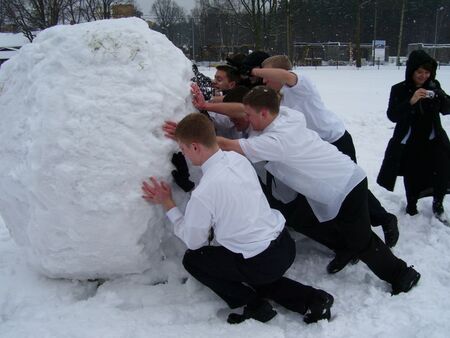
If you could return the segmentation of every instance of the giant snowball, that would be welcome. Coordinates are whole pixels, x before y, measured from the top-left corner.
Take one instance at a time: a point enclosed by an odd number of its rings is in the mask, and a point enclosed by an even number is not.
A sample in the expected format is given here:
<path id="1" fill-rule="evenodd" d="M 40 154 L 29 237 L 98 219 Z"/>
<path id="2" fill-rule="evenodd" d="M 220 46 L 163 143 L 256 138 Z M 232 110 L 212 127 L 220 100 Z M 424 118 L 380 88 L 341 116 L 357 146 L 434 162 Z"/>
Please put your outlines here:
<path id="1" fill-rule="evenodd" d="M 0 213 L 13 238 L 26 252 L 31 264 L 50 277 L 87 278 L 108 277 L 128 273 L 142 272 L 163 255 L 160 244 L 167 231 L 163 224 L 165 216 L 159 206 L 151 206 L 141 198 L 140 182 L 151 174 L 168 181 L 172 167 L 170 160 L 171 153 L 177 148 L 175 142 L 165 138 L 161 129 L 164 120 L 180 118 L 191 111 L 189 81 L 192 75 L 190 61 L 164 35 L 150 30 L 144 21 L 133 18 L 101 21 L 70 26 L 58 26 L 42 31 L 32 43 L 23 47 L 16 56 L 2 66 L 0 72 Z"/>

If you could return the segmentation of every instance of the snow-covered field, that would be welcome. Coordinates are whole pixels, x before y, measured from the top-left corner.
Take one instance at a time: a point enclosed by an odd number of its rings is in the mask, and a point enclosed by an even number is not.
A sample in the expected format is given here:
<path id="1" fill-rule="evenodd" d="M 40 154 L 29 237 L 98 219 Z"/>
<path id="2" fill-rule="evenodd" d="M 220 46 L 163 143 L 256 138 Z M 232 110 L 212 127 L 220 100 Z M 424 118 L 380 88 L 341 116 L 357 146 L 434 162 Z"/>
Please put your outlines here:
<path id="1" fill-rule="evenodd" d="M 336 275 L 329 276 L 324 268 L 332 256 L 330 251 L 306 238 L 297 235 L 297 258 L 287 275 L 304 283 L 324 289 L 335 296 L 331 321 L 308 325 L 304 324 L 301 316 L 275 306 L 279 314 L 266 325 L 252 320 L 232 326 L 224 322 L 229 311 L 219 298 L 184 272 L 180 261 L 169 261 L 144 273 L 101 282 L 95 281 L 54 280 L 41 276 L 27 265 L 21 252 L 9 235 L 8 231 L 0 219 L 0 337 L 247 337 L 251 335 L 260 337 L 423 337 L 429 338 L 450 337 L 450 230 L 432 217 L 431 199 L 423 199 L 418 203 L 419 215 L 412 217 L 405 215 L 405 200 L 402 180 L 398 180 L 395 192 L 391 193 L 376 185 L 375 181 L 385 148 L 393 130 L 393 124 L 388 121 L 385 114 L 390 87 L 404 78 L 404 68 L 383 67 L 379 69 L 369 67 L 361 68 L 298 68 L 299 73 L 306 72 L 316 83 L 326 104 L 343 118 L 355 142 L 359 163 L 367 172 L 371 189 L 387 209 L 399 217 L 400 239 L 393 251 L 409 264 L 413 264 L 422 275 L 419 285 L 409 293 L 390 297 L 390 286 L 378 279 L 361 263 L 348 267 Z M 446 91 L 450 93 L 450 68 L 440 68 L 438 78 Z M 443 117 L 443 125 L 450 133 L 450 117 Z M 450 213 L 450 198 L 446 198 L 445 208 Z M 213 75 L 214 69 L 202 69 L 208 75 Z"/>

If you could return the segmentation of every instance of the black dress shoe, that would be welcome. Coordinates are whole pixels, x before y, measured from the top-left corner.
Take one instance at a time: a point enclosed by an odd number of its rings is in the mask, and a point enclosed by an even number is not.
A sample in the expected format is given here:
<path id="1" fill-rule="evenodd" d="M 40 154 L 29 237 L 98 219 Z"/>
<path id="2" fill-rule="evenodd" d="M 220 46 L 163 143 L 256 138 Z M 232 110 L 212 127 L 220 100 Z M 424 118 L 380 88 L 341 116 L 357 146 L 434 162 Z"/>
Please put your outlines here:
<path id="1" fill-rule="evenodd" d="M 443 204 L 441 201 L 433 201 L 432 207 L 434 216 L 445 225 L 450 226 L 450 221 L 446 214 L 444 209 Z"/>
<path id="2" fill-rule="evenodd" d="M 417 215 L 418 213 L 417 206 L 415 205 L 407 205 L 406 208 L 406 213 L 410 215 L 411 216 Z"/>
<path id="3" fill-rule="evenodd" d="M 340 271 L 349 263 L 355 264 L 359 261 L 357 257 L 355 257 L 354 253 L 344 251 L 342 252 L 336 252 L 335 258 L 332 260 L 330 262 L 327 266 L 327 272 L 331 274 L 332 274 L 336 273 Z"/>
<path id="4" fill-rule="evenodd" d="M 399 238 L 399 234 L 397 218 L 394 214 L 389 214 L 389 219 L 386 223 L 381 225 L 384 234 L 385 244 L 390 248 L 394 247 L 396 244 Z"/>
<path id="5" fill-rule="evenodd" d="M 230 324 L 238 324 L 248 319 L 254 319 L 263 323 L 267 322 L 277 315 L 277 313 L 272 307 L 268 301 L 262 299 L 258 299 L 244 307 L 243 313 L 241 314 L 233 313 L 229 314 L 227 321 Z"/>
<path id="6" fill-rule="evenodd" d="M 308 307 L 307 313 L 305 315 L 303 321 L 308 324 L 314 323 L 320 320 L 325 319 L 329 320 L 331 316 L 331 312 L 330 309 L 334 301 L 334 297 L 326 292 L 321 290 L 316 290 L 318 291 L 314 294 L 314 298 Z"/>
<path id="7" fill-rule="evenodd" d="M 410 266 L 404 271 L 394 283 L 392 283 L 392 295 L 396 295 L 402 292 L 407 292 L 411 290 L 411 288 L 415 286 L 418 282 L 421 276 L 412 266 Z"/>

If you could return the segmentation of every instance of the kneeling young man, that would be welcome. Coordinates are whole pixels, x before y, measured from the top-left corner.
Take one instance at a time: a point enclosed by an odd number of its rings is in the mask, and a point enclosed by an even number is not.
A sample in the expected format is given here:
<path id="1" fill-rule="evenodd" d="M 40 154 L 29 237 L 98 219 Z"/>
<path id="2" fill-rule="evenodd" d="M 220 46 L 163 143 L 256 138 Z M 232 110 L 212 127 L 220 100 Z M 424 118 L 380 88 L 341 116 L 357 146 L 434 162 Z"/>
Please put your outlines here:
<path id="1" fill-rule="evenodd" d="M 338 151 L 334 146 L 322 140 L 317 133 L 307 128 L 305 118 L 302 113 L 279 105 L 279 98 L 275 90 L 263 85 L 252 89 L 243 99 L 244 108 L 250 124 L 255 132 L 246 139 L 233 140 L 222 138 L 218 138 L 221 149 L 232 150 L 244 155 L 253 163 L 267 161 L 265 168 L 273 177 L 281 182 L 274 187 L 279 191 L 273 191 L 273 196 L 278 196 L 282 202 L 287 203 L 294 201 L 299 220 L 304 217 L 311 227 L 320 226 L 325 231 L 336 229 L 341 237 L 346 249 L 354 256 L 359 258 L 381 279 L 386 281 L 392 285 L 392 294 L 409 291 L 419 280 L 420 274 L 394 255 L 375 233 L 371 230 L 368 207 L 367 193 L 367 180 L 364 171 L 347 156 Z M 306 199 L 296 197 L 295 192 L 303 195 Z M 273 186 L 269 181 L 268 186 Z M 324 227 L 324 223 L 330 225 Z"/>
<path id="2" fill-rule="evenodd" d="M 289 309 L 304 315 L 304 321 L 308 323 L 330 318 L 330 309 L 333 303 L 333 297 L 325 292 L 299 283 L 282 276 L 295 260 L 295 244 L 284 227 L 285 219 L 277 210 L 271 209 L 261 188 L 256 174 L 250 162 L 238 153 L 221 151 L 218 145 L 212 122 L 202 114 L 196 113 L 187 116 L 177 124 L 174 135 L 184 155 L 196 166 L 201 166 L 203 175 L 198 185 L 193 191 L 183 216 L 173 201 L 169 185 L 152 177 L 150 183 L 144 182 L 142 188 L 146 201 L 163 205 L 169 219 L 174 225 L 174 232 L 188 247 L 183 260 L 183 265 L 189 273 L 220 296 L 232 309 L 244 306 L 243 314 L 231 313 L 228 318 L 228 323 L 239 323 L 250 318 L 265 322 L 277 315 L 267 299 L 271 299 Z M 212 233 L 214 237 L 214 245 L 210 245 Z"/>

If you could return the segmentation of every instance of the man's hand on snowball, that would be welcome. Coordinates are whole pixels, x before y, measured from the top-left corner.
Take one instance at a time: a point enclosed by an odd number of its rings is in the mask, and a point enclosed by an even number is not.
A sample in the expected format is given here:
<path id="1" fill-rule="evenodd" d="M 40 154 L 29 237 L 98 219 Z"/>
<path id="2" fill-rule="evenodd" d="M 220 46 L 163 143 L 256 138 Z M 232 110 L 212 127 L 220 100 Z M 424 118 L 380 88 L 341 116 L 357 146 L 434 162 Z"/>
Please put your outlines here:
<path id="1" fill-rule="evenodd" d="M 206 101 L 200 89 L 197 84 L 193 83 L 191 85 L 191 91 L 193 96 L 192 103 L 196 109 L 197 108 L 199 110 L 205 110 Z"/>
<path id="2" fill-rule="evenodd" d="M 172 121 L 165 121 L 165 122 L 162 128 L 165 134 L 164 135 L 168 138 L 175 140 L 175 132 L 177 125 L 177 123 Z"/>
<path id="3" fill-rule="evenodd" d="M 144 181 L 141 188 L 143 192 L 143 198 L 148 201 L 155 204 L 161 204 L 166 211 L 171 209 L 176 206 L 172 198 L 171 188 L 166 182 L 162 181 L 158 182 L 158 181 L 155 177 L 151 177 L 149 182 Z"/>

